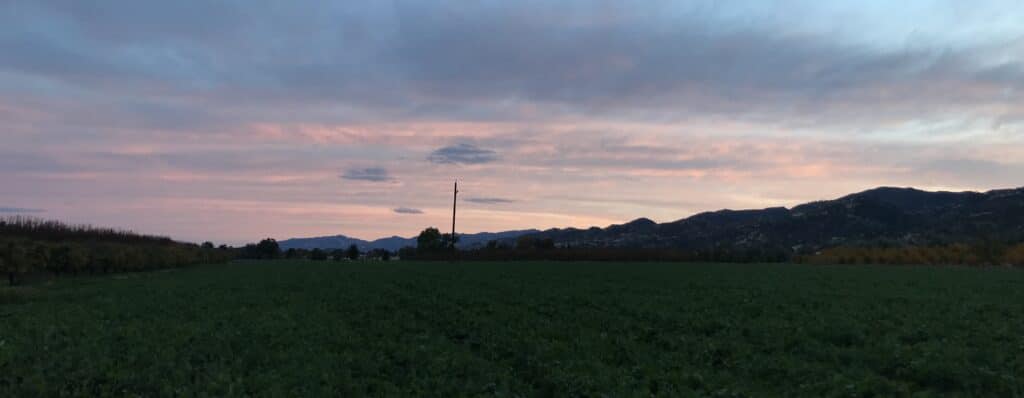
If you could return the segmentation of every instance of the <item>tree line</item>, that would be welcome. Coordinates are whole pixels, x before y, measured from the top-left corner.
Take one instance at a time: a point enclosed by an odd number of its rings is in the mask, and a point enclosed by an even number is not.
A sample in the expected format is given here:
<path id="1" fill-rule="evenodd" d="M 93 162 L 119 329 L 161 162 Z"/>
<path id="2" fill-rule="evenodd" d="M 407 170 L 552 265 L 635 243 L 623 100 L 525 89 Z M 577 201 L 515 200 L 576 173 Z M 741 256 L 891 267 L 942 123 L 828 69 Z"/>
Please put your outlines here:
<path id="1" fill-rule="evenodd" d="M 738 247 L 725 244 L 699 249 L 668 248 L 590 247 L 574 247 L 558 244 L 549 238 L 539 238 L 529 235 L 520 236 L 513 241 L 490 241 L 485 246 L 468 249 L 455 249 L 454 244 L 460 239 L 431 227 L 419 233 L 415 247 L 405 247 L 393 253 L 383 249 L 375 249 L 362 254 L 354 244 L 346 250 L 296 249 L 281 250 L 275 240 L 269 239 L 242 248 L 238 257 L 252 259 L 274 259 L 279 258 L 317 260 L 370 258 L 388 260 L 394 255 L 403 260 L 436 261 L 462 260 L 467 261 L 592 261 L 691 262 L 768 263 L 792 262 L 814 264 L 1001 265 L 1024 266 L 1024 243 L 1012 244 L 993 239 L 979 239 L 973 242 L 923 246 L 904 245 L 882 241 L 827 248 L 816 251 L 797 250 L 783 246 Z"/>
<path id="2" fill-rule="evenodd" d="M 867 242 L 858 246 L 843 246 L 828 248 L 813 252 L 804 252 L 782 246 L 737 247 L 726 244 L 700 249 L 604 247 L 574 247 L 556 244 L 552 239 L 524 235 L 511 242 L 490 241 L 485 246 L 467 250 L 455 250 L 451 234 L 441 234 L 435 227 L 425 229 L 417 238 L 417 247 L 407 247 L 399 251 L 400 258 L 420 260 L 519 261 L 545 260 L 554 261 L 620 261 L 760 263 L 793 262 L 815 264 L 870 264 L 945 265 L 1005 265 L 1024 266 L 1024 243 L 1010 243 L 991 238 L 980 238 L 972 242 L 925 246 L 902 245 L 884 242 Z"/>
<path id="3" fill-rule="evenodd" d="M 403 260 L 408 259 L 432 261 L 456 259 L 470 261 L 531 261 L 538 260 L 561 261 L 641 261 L 664 262 L 785 262 L 790 260 L 791 256 L 784 248 L 745 248 L 741 249 L 725 246 L 704 249 L 655 248 L 597 247 L 574 247 L 556 244 L 551 238 L 539 238 L 529 235 L 519 236 L 514 242 L 498 241 L 493 240 L 481 247 L 470 249 L 455 249 L 452 244 L 458 242 L 458 237 L 440 233 L 436 228 L 430 227 L 421 232 L 417 239 L 417 246 L 403 248 L 398 253 Z"/>
<path id="4" fill-rule="evenodd" d="M 29 277 L 43 275 L 55 276 L 139 271 L 181 267 L 197 264 L 225 262 L 237 256 L 235 251 L 226 246 L 214 247 L 213 243 L 207 242 L 200 245 L 174 241 L 167 237 L 136 234 L 130 231 L 94 227 L 87 225 L 71 225 L 53 221 L 21 216 L 0 218 L 0 273 L 6 276 L 9 284 L 14 285 Z"/>
<path id="5" fill-rule="evenodd" d="M 944 245 L 922 246 L 844 246 L 825 249 L 811 255 L 798 257 L 795 261 L 814 264 L 873 264 L 916 265 L 961 265 L 974 266 L 1001 265 L 1024 266 L 1024 243 L 1012 244 L 989 240 L 981 240 L 973 243 L 959 243 Z"/>
<path id="6" fill-rule="evenodd" d="M 238 250 L 238 258 L 243 259 L 304 259 L 316 261 L 322 261 L 333 260 L 337 261 L 344 260 L 373 259 L 387 261 L 391 259 L 392 255 L 390 251 L 383 249 L 374 249 L 364 252 L 359 249 L 354 243 L 345 249 L 322 249 L 318 248 L 310 249 L 290 248 L 282 251 L 278 242 L 271 238 L 266 238 L 257 243 L 246 245 Z"/>
<path id="7" fill-rule="evenodd" d="M 315 261 L 368 259 L 389 260 L 395 255 L 385 249 L 374 249 L 364 253 L 355 245 L 342 249 L 281 249 L 279 243 L 270 238 L 238 248 L 206 242 L 200 245 L 175 241 L 167 237 L 137 234 L 130 231 L 70 224 L 21 216 L 0 218 L 0 272 L 12 286 L 30 277 L 45 275 L 54 276 L 141 271 L 190 266 L 197 264 L 226 262 L 233 259 L 306 259 Z M 532 260 L 575 261 L 735 262 L 795 262 L 813 264 L 909 264 L 960 265 L 1007 265 L 1024 266 L 1024 243 L 1013 244 L 991 239 L 980 239 L 975 242 L 925 246 L 878 244 L 851 245 L 827 248 L 811 253 L 796 253 L 791 248 L 776 247 L 740 248 L 724 245 L 703 249 L 595 247 L 571 247 L 557 244 L 550 239 L 524 235 L 513 241 L 491 241 L 482 247 L 466 250 L 457 250 L 458 235 L 444 234 L 431 226 L 418 234 L 416 247 L 404 247 L 395 254 L 404 260 L 527 261 Z"/>

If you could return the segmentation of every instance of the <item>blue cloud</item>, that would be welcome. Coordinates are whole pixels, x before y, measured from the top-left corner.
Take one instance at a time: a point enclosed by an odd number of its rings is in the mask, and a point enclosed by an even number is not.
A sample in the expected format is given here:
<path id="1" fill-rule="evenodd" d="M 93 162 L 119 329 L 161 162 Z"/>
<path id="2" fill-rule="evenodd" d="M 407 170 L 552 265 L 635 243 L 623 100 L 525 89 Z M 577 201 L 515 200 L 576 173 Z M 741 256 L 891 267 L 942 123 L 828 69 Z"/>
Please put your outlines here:
<path id="1" fill-rule="evenodd" d="M 384 182 L 393 180 L 386 169 L 374 167 L 369 168 L 361 168 L 348 170 L 340 177 L 344 179 L 364 181 L 377 182 Z"/>
<path id="2" fill-rule="evenodd" d="M 428 160 L 435 163 L 448 164 L 480 164 L 493 162 L 497 160 L 497 153 L 491 150 L 480 148 L 471 144 L 464 143 L 455 145 L 443 147 L 434 151 L 428 156 Z"/>

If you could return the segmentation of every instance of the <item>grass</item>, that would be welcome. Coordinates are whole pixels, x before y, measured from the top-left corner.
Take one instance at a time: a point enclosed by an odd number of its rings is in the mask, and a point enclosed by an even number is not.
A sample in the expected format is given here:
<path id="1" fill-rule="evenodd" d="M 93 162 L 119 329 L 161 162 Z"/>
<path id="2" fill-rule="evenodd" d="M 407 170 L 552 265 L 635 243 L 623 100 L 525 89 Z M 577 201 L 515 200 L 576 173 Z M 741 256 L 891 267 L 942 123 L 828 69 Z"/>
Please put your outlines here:
<path id="1" fill-rule="evenodd" d="M 281 261 L 238 263 L 118 277 L 68 279 L 42 285 L 0 289 L 0 396 L 326 396 L 654 396 L 868 396 L 923 395 L 1024 396 L 1024 273 L 1018 270 L 923 267 L 849 267 L 778 265 L 549 263 L 322 263 Z"/>

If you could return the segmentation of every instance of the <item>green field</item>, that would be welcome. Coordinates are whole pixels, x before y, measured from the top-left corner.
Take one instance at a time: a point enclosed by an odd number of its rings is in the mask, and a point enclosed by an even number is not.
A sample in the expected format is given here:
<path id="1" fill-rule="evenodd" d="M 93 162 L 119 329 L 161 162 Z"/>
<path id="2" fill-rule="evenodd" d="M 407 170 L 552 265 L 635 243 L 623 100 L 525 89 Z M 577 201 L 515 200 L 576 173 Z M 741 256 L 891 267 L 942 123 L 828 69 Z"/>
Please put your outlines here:
<path id="1" fill-rule="evenodd" d="M 779 396 L 965 395 L 1024 396 L 1024 273 L 1019 270 L 924 267 L 838 267 L 779 265 L 543 263 L 344 263 L 267 261 L 91 278 L 75 278 L 0 290 L 0 396 L 198 396 L 398 396 Z"/>

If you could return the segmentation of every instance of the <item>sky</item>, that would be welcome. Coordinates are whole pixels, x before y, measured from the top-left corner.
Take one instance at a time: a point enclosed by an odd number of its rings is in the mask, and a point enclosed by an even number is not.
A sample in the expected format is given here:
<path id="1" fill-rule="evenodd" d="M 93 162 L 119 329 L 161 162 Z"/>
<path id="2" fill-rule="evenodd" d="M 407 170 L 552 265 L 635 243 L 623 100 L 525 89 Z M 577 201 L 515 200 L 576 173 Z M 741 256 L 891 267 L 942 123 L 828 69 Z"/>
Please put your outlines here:
<path id="1" fill-rule="evenodd" d="M 881 186 L 909 186 L 931 190 L 983 190 L 1024 186 L 1024 5 L 1018 1 L 526 1 L 96 1 L 2 0 L 0 10 L 0 216 L 18 214 L 167 235 L 180 240 L 240 244 L 267 237 L 284 238 L 341 234 L 367 239 L 394 235 L 411 236 L 427 226 L 449 229 L 453 179 L 460 182 L 459 231 L 472 232 L 532 228 L 607 226 L 644 216 L 665 223 L 708 210 L 789 206 Z"/>

